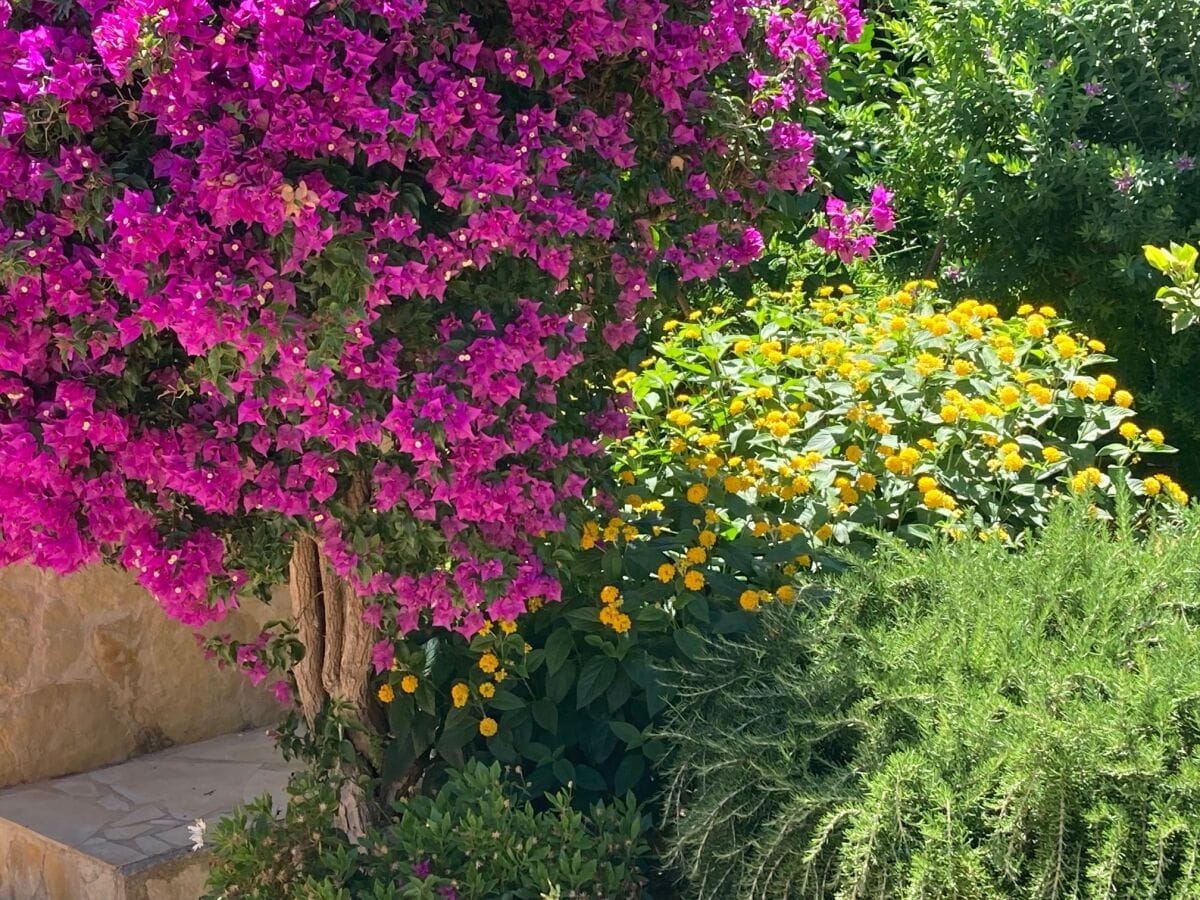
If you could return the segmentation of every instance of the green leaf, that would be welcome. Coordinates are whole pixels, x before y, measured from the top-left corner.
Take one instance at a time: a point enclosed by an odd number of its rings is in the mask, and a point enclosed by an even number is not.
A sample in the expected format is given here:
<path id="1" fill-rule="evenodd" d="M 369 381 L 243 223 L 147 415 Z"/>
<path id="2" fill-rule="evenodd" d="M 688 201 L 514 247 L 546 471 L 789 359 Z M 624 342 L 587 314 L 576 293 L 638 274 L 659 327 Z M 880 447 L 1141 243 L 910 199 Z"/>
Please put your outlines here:
<path id="1" fill-rule="evenodd" d="M 393 782 L 398 780 L 406 774 L 416 759 L 416 754 L 413 741 L 407 733 L 389 742 L 383 754 L 382 778 L 386 782 Z"/>
<path id="2" fill-rule="evenodd" d="M 608 786 L 602 774 L 595 769 L 586 765 L 579 765 L 575 767 L 574 778 L 575 785 L 581 789 L 589 791 L 600 792 L 606 791 Z"/>
<path id="3" fill-rule="evenodd" d="M 618 548 L 614 546 L 605 552 L 601 560 L 601 571 L 605 579 L 610 583 L 617 583 L 620 579 L 622 568 L 622 556 Z"/>
<path id="4" fill-rule="evenodd" d="M 614 720 L 609 722 L 609 726 L 616 736 L 620 739 L 630 748 L 635 748 L 641 745 L 644 741 L 644 737 L 641 731 L 633 725 L 627 722 Z"/>
<path id="5" fill-rule="evenodd" d="M 453 709 L 447 715 L 436 745 L 439 754 L 444 756 L 453 751 L 459 750 L 472 740 L 478 731 L 478 724 L 473 714 L 464 709 Z"/>
<path id="6" fill-rule="evenodd" d="M 533 718 L 536 723 L 548 732 L 556 734 L 558 727 L 558 706 L 548 698 L 543 697 L 533 703 L 531 709 Z"/>
<path id="7" fill-rule="evenodd" d="M 411 699 L 400 695 L 391 703 L 386 706 L 389 729 L 393 735 L 399 736 L 407 733 L 412 723 L 414 711 Z"/>
<path id="8" fill-rule="evenodd" d="M 566 626 L 555 630 L 547 640 L 544 648 L 545 654 L 545 662 L 548 675 L 555 675 L 566 660 L 573 648 L 573 639 L 571 629 Z"/>
<path id="9" fill-rule="evenodd" d="M 416 705 L 421 711 L 431 715 L 437 715 L 437 702 L 435 693 L 432 684 L 427 680 L 423 679 L 419 682 L 417 690 L 414 695 Z"/>
<path id="10" fill-rule="evenodd" d="M 1161 272 L 1167 272 L 1175 260 L 1168 252 L 1160 248 L 1150 245 L 1144 245 L 1143 248 L 1146 260 L 1155 268 Z"/>
<path id="11" fill-rule="evenodd" d="M 565 786 L 572 783 L 575 778 L 575 770 L 574 766 L 570 761 L 561 758 L 556 760 L 552 767 L 552 772 L 559 783 Z"/>
<path id="12" fill-rule="evenodd" d="M 576 666 L 573 661 L 567 660 L 553 676 L 546 679 L 546 694 L 554 703 L 561 703 L 575 683 Z"/>
<path id="13" fill-rule="evenodd" d="M 917 523 L 909 523 L 900 527 L 897 532 L 900 537 L 914 543 L 932 543 L 935 539 L 935 531 L 928 525 Z"/>
<path id="14" fill-rule="evenodd" d="M 693 628 L 689 627 L 675 631 L 673 637 L 675 643 L 682 653 L 689 658 L 695 660 L 700 658 L 704 651 L 705 643 L 702 636 Z"/>
<path id="15" fill-rule="evenodd" d="M 499 691 L 488 703 L 496 709 L 504 711 L 513 711 L 523 709 L 526 705 L 525 700 L 512 692 L 506 691 Z"/>
<path id="16" fill-rule="evenodd" d="M 617 664 L 613 658 L 606 656 L 593 656 L 582 667 L 577 684 L 577 708 L 582 709 L 605 692 L 616 674 Z"/>
<path id="17" fill-rule="evenodd" d="M 618 767 L 613 779 L 613 792 L 619 796 L 633 790 L 644 773 L 646 767 L 644 757 L 639 754 L 628 754 Z"/>

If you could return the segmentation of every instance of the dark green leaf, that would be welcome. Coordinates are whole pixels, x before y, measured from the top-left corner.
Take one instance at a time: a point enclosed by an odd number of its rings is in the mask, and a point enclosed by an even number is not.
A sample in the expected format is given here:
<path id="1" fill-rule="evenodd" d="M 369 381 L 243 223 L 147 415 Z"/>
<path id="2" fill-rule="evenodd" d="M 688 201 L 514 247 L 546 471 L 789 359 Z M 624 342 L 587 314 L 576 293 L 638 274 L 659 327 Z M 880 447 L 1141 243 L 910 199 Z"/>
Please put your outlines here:
<path id="1" fill-rule="evenodd" d="M 577 685 L 577 708 L 583 708 L 605 692 L 616 674 L 617 664 L 613 658 L 606 656 L 593 656 L 585 663 L 580 672 Z"/>

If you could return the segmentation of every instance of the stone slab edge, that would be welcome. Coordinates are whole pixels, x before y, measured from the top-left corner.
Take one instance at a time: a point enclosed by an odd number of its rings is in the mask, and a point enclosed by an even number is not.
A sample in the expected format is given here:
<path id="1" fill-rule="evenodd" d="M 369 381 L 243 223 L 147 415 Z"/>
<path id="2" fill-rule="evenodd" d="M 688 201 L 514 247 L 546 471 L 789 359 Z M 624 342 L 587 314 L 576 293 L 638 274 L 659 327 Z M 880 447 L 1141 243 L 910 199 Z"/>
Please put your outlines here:
<path id="1" fill-rule="evenodd" d="M 0 900 L 90 900 L 110 897 L 114 900 L 124 900 L 123 877 L 117 867 L 8 819 L 0 818 Z"/>
<path id="2" fill-rule="evenodd" d="M 189 848 L 179 848 L 122 866 L 114 865 L 11 820 L 0 817 L 0 900 L 195 900 L 201 895 L 212 860 L 209 851 L 192 852 Z"/>

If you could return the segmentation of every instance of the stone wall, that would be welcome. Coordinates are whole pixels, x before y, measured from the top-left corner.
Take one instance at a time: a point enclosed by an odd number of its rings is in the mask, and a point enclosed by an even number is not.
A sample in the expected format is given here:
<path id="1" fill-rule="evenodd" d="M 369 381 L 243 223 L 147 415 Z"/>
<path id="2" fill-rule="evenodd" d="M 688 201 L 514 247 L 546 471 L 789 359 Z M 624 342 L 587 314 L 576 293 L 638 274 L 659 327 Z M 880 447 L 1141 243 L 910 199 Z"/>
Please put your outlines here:
<path id="1" fill-rule="evenodd" d="M 167 617 L 152 599 L 124 573 L 98 566 L 62 578 L 24 565 L 0 570 L 0 786 L 84 771 L 172 745 L 192 742 L 251 726 L 260 727 L 279 720 L 280 707 L 264 688 L 253 688 L 244 677 L 205 660 L 190 630 Z M 275 605 L 249 604 L 221 623 L 221 631 L 252 638 L 266 620 L 283 616 L 287 609 L 277 601 Z"/>

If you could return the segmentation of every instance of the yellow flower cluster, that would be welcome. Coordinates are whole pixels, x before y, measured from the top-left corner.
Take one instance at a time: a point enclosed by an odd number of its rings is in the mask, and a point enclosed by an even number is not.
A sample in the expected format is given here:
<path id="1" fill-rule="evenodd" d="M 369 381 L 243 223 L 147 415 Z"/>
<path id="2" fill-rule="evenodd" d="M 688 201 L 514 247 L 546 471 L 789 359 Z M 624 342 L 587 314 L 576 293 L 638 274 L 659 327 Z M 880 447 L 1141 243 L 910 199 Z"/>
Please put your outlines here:
<path id="1" fill-rule="evenodd" d="M 755 611 L 763 604 L 769 603 L 777 599 L 783 602 L 793 602 L 796 596 L 796 591 L 793 586 L 786 584 L 781 586 L 774 591 L 749 589 L 743 591 L 738 598 L 739 606 L 746 611 Z"/>
<path id="2" fill-rule="evenodd" d="M 1158 473 L 1148 478 L 1143 481 L 1143 490 L 1149 497 L 1155 497 L 1164 493 L 1180 506 L 1186 504 L 1189 500 L 1188 493 L 1168 476 L 1162 473 Z"/>
<path id="3" fill-rule="evenodd" d="M 416 674 L 408 673 L 401 677 L 399 685 L 402 692 L 410 695 L 416 692 L 420 683 Z M 379 687 L 376 694 L 381 703 L 388 704 L 395 700 L 395 690 L 391 682 L 386 682 Z M 389 670 L 394 672 L 399 671 L 400 665 L 394 660 Z"/>
<path id="4" fill-rule="evenodd" d="M 621 611 L 624 600 L 618 588 L 612 585 L 607 585 L 599 592 L 602 605 L 598 614 L 598 618 L 601 623 L 611 628 L 618 634 L 623 634 L 629 631 L 632 625 L 630 617 Z"/>

